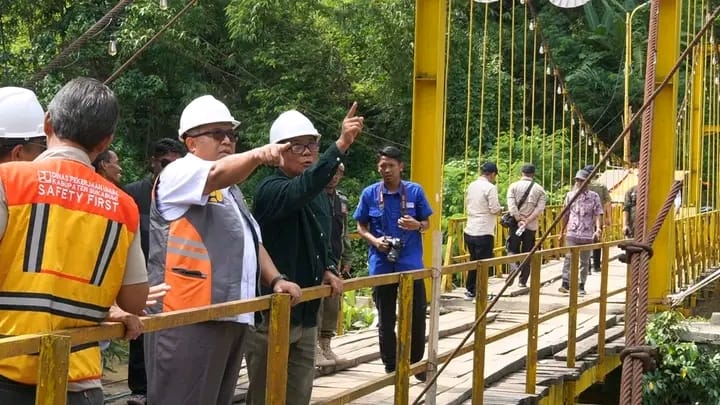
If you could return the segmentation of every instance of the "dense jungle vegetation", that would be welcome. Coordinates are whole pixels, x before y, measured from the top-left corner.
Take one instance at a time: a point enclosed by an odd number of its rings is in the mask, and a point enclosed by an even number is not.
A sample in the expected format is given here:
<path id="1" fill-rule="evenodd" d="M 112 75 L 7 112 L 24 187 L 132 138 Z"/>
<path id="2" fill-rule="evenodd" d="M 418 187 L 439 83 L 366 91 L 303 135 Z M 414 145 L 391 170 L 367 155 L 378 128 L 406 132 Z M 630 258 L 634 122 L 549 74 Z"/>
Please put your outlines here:
<path id="1" fill-rule="evenodd" d="M 356 99 L 366 120 L 366 132 L 352 150 L 342 188 L 353 198 L 364 186 L 376 180 L 374 152 L 386 143 L 400 145 L 409 154 L 411 118 L 414 20 L 413 0 L 201 0 L 154 43 L 111 85 L 122 101 L 122 118 L 113 147 L 122 158 L 125 182 L 132 181 L 146 174 L 148 146 L 156 139 L 175 136 L 181 110 L 192 99 L 207 92 L 225 101 L 242 124 L 240 150 L 265 143 L 271 122 L 282 111 L 293 107 L 309 115 L 324 136 L 324 144 L 334 139 L 345 110 Z M 534 2 L 540 26 L 575 103 L 599 137 L 607 143 L 620 131 L 623 94 L 624 16 L 641 1 L 594 0 L 586 6 L 571 10 L 559 9 L 545 2 Z M 480 59 L 483 31 L 487 31 L 487 55 L 497 55 L 499 20 L 503 19 L 504 48 L 509 46 L 513 4 L 520 22 L 524 5 L 520 0 L 504 0 L 501 19 L 496 5 L 489 8 L 488 25 L 484 25 L 484 5 L 475 2 L 471 78 L 470 160 L 464 163 L 469 22 L 469 1 L 452 1 L 449 62 L 446 161 L 451 166 L 476 168 L 479 133 L 484 144 L 495 145 L 498 103 L 503 123 L 523 110 L 518 102 L 510 112 L 504 95 L 497 99 L 497 63 L 489 56 L 484 100 L 486 113 L 480 129 Z M 0 85 L 23 85 L 116 4 L 112 1 L 39 0 L 34 2 L 0 1 Z M 166 10 L 156 0 L 133 1 L 105 27 L 34 86 L 45 106 L 62 84 L 79 74 L 105 80 L 186 4 L 181 0 L 169 0 Z M 635 66 L 644 65 L 647 10 L 642 10 L 635 16 L 633 55 Z M 446 190 L 445 214 L 455 213 L 463 191 L 455 184 Z M 632 105 L 641 105 L 642 68 L 635 68 L 632 77 Z M 509 55 L 505 55 L 500 84 L 522 86 L 523 82 L 510 76 Z M 250 199 L 256 182 L 263 174 L 262 170 L 243 186 Z M 110 56 L 107 45 L 115 39 L 118 53 Z M 515 158 L 501 167 L 508 169 L 523 163 Z M 515 57 L 515 77 L 521 70 L 522 57 Z M 485 148 L 481 159 L 496 157 L 492 149 Z M 500 179 L 503 184 L 515 177 L 514 171 Z M 514 30 L 523 30 L 517 21 Z M 558 184 L 545 184 L 551 190 Z M 521 48 L 517 34 L 516 47 Z"/>

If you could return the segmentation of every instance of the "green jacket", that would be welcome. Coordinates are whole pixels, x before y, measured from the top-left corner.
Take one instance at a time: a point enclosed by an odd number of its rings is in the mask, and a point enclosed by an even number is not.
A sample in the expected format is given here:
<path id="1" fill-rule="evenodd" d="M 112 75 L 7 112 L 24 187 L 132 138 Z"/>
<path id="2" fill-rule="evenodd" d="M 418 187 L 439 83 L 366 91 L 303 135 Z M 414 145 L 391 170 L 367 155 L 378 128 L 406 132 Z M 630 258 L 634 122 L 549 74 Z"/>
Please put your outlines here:
<path id="1" fill-rule="evenodd" d="M 344 156 L 333 143 L 320 157 L 318 162 L 308 168 L 299 176 L 291 178 L 278 170 L 261 181 L 257 188 L 254 201 L 253 214 L 261 229 L 263 243 L 278 270 L 302 288 L 321 285 L 326 267 L 337 264 L 330 251 L 331 217 L 330 206 L 324 189 L 331 180 Z M 291 324 L 307 327 L 316 326 L 320 300 L 315 300 L 295 305 L 291 311 Z M 267 294 L 272 292 L 266 287 L 262 287 L 260 293 Z"/>

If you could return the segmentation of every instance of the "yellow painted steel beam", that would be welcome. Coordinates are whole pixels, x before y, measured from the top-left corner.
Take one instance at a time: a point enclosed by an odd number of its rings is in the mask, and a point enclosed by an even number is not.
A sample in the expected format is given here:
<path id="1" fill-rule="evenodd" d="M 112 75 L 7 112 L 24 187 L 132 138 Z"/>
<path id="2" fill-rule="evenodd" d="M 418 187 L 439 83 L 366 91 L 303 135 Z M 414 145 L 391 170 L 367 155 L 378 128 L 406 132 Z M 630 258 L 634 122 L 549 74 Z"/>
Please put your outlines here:
<path id="1" fill-rule="evenodd" d="M 472 405 L 482 405 L 485 385 L 484 377 L 485 355 L 485 350 L 487 342 L 486 335 L 487 318 L 484 318 L 479 324 L 475 331 L 474 336 L 473 348 L 474 352 L 473 361 Z M 478 273 L 476 289 L 477 295 L 475 313 L 475 317 L 484 312 L 487 306 L 488 296 L 487 292 L 488 288 L 488 272 L 489 266 L 483 262 L 479 262 L 477 271 Z"/>
<path id="2" fill-rule="evenodd" d="M 677 109 L 678 81 L 677 72 L 667 86 L 661 90 L 654 102 L 651 151 L 649 169 L 652 187 L 648 187 L 649 199 L 649 221 L 654 221 L 666 198 L 674 178 L 674 164 L 668 164 L 668 158 L 676 155 L 677 142 L 675 133 Z M 671 291 L 671 272 L 675 257 L 673 214 L 672 209 L 662 227 L 654 243 L 654 254 L 650 261 L 648 306 L 653 311 L 664 309 L 665 298 Z M 659 24 L 657 49 L 656 82 L 660 83 L 667 76 L 679 55 L 681 10 L 681 0 L 664 0 L 659 3 Z"/>
<path id="3" fill-rule="evenodd" d="M 615 355 L 606 356 L 604 361 L 599 362 L 581 373 L 579 377 L 575 382 L 575 391 L 578 395 L 586 390 L 599 381 L 603 381 L 608 374 L 621 365 L 619 354 L 613 354 Z"/>
<path id="4" fill-rule="evenodd" d="M 538 344 L 539 322 L 540 281 L 541 263 L 541 257 L 535 254 L 531 260 L 531 270 L 528 317 L 528 342 L 526 360 L 526 393 L 534 394 L 536 389 L 537 363 L 538 359 L 537 348 Z"/>
<path id="5" fill-rule="evenodd" d="M 434 213 L 431 217 L 429 230 L 423 236 L 424 253 L 423 260 L 425 267 L 434 262 L 433 255 L 441 253 L 431 250 L 433 231 L 441 231 L 442 201 L 442 175 L 444 148 L 443 142 L 445 127 L 445 95 L 446 71 L 445 66 L 447 23 L 447 0 L 416 0 L 414 55 L 411 155 L 411 180 L 422 185 Z M 431 293 L 430 282 L 426 280 L 426 292 Z"/>
<path id="6" fill-rule="evenodd" d="M 567 355 L 566 364 L 569 369 L 575 367 L 577 324 L 579 277 L 579 258 L 580 252 L 577 247 L 572 247 L 571 252 L 570 281 L 569 303 L 568 314 L 568 324 Z M 568 260 L 567 256 L 564 260 Z"/>
<path id="7" fill-rule="evenodd" d="M 540 399 L 539 405 L 559 405 L 575 403 L 575 397 L 580 394 L 598 381 L 603 381 L 607 375 L 621 365 L 619 354 L 613 354 L 605 357 L 605 361 L 600 361 L 596 364 L 581 372 L 577 380 L 569 381 L 562 381 L 557 384 L 551 386 L 548 395 Z"/>
<path id="8" fill-rule="evenodd" d="M 289 353 L 290 329 L 290 307 L 291 299 L 289 294 L 273 294 L 271 298 L 270 309 L 270 316 L 268 324 L 268 339 L 266 400 L 270 404 L 281 404 L 286 402 L 286 391 L 288 374 L 287 371 L 287 365 Z"/>
<path id="9" fill-rule="evenodd" d="M 408 403 L 409 399 L 409 382 L 411 354 L 412 326 L 412 315 L 413 307 L 412 303 L 413 295 L 413 286 L 414 280 L 411 274 L 403 273 L 400 277 L 400 281 L 398 291 L 398 301 L 399 313 L 397 319 L 398 323 L 397 330 L 396 350 L 397 356 L 394 403 L 397 405 L 404 405 Z"/>
<path id="10" fill-rule="evenodd" d="M 701 200 L 701 188 L 702 144 L 703 139 L 705 110 L 704 95 L 705 62 L 706 56 L 704 44 L 700 43 L 694 52 L 694 70 L 692 84 L 691 107 L 690 155 L 689 159 L 690 169 L 688 186 L 687 205 L 698 208 Z"/>
<path id="11" fill-rule="evenodd" d="M 70 345 L 70 336 L 46 335 L 41 338 L 40 345 L 37 391 L 35 405 L 65 405 L 67 397 L 67 380 L 69 367 Z"/>

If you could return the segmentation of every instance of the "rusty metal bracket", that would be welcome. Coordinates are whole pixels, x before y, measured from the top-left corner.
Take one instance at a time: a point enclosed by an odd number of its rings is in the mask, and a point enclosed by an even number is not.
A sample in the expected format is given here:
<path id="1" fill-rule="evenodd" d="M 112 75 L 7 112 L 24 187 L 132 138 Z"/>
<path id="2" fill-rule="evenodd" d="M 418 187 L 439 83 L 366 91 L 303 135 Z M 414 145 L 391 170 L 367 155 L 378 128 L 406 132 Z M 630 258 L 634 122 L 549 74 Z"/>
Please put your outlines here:
<path id="1" fill-rule="evenodd" d="M 623 263 L 627 263 L 632 255 L 638 253 L 647 252 L 648 256 L 652 257 L 654 252 L 652 246 L 642 243 L 634 241 L 625 242 L 618 244 L 618 247 L 626 252 L 618 257 L 618 260 Z"/>
<path id="2" fill-rule="evenodd" d="M 646 373 L 655 370 L 660 362 L 661 358 L 656 348 L 652 346 L 643 345 L 641 346 L 635 346 L 627 347 L 620 352 L 620 359 L 623 363 L 627 357 L 640 360 L 643 364 L 643 371 Z"/>

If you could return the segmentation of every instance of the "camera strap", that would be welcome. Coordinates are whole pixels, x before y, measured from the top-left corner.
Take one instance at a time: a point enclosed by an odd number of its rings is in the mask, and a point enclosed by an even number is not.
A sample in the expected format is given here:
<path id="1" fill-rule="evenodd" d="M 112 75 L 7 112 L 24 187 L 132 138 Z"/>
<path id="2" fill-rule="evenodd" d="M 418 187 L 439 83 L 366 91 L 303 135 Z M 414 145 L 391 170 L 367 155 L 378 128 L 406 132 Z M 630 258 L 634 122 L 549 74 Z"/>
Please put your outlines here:
<path id="1" fill-rule="evenodd" d="M 401 216 L 407 215 L 407 195 L 406 190 L 404 185 L 401 180 L 399 189 L 401 201 L 400 200 L 401 206 Z M 378 206 L 380 211 L 384 212 L 384 198 L 383 187 L 384 183 L 380 181 L 378 188 Z"/>
<path id="2" fill-rule="evenodd" d="M 390 229 L 386 223 L 385 213 L 384 211 L 385 205 L 383 189 L 384 183 L 380 182 L 378 186 L 378 207 L 381 212 L 381 221 L 382 231 L 385 236 Z M 407 215 L 407 194 L 406 189 L 404 185 L 401 180 L 399 188 L 400 200 L 400 213 L 401 217 Z"/>

